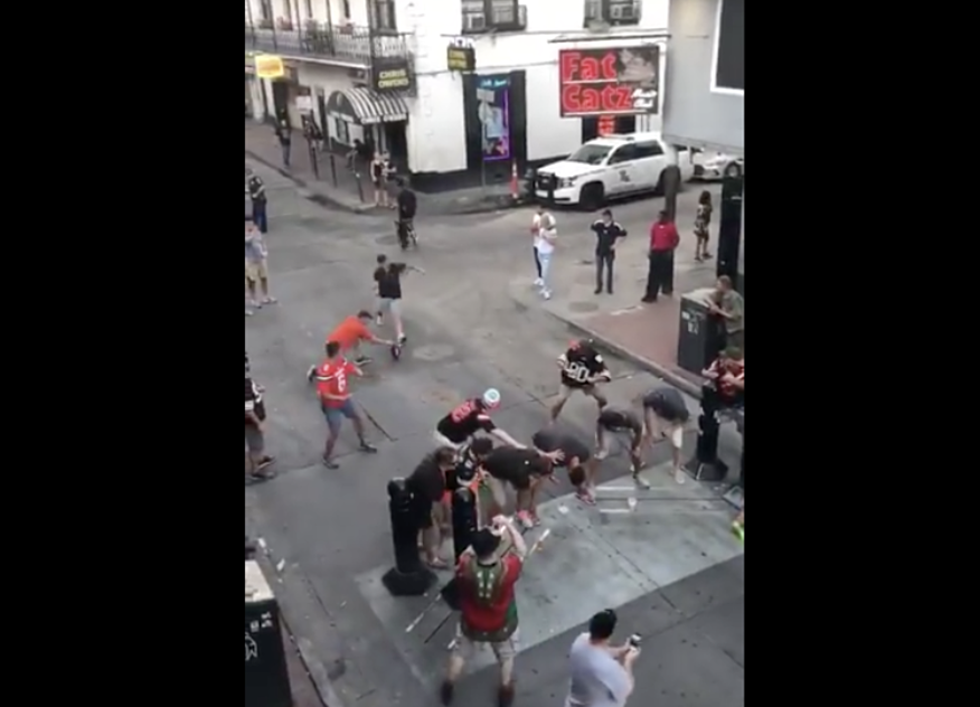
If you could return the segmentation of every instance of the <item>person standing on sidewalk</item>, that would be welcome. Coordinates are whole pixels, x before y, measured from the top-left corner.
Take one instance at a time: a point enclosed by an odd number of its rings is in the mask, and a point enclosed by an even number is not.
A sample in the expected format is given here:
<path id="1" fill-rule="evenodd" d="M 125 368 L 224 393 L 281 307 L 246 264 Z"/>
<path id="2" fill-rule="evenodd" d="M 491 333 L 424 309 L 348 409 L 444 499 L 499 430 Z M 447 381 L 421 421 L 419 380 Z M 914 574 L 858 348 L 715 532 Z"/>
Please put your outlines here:
<path id="1" fill-rule="evenodd" d="M 453 702 L 455 684 L 463 670 L 466 661 L 471 659 L 481 645 L 489 645 L 495 655 L 500 666 L 500 681 L 498 691 L 498 706 L 510 707 L 515 697 L 513 673 L 517 647 L 518 615 L 515 594 L 515 585 L 521 575 L 527 548 L 521 534 L 509 519 L 499 516 L 493 519 L 493 528 L 484 528 L 474 534 L 471 547 L 460 558 L 456 571 L 459 590 L 460 616 L 456 639 L 446 678 L 441 686 L 440 697 L 443 705 L 449 705 Z"/>
<path id="2" fill-rule="evenodd" d="M 246 316 L 251 315 L 255 309 L 267 304 L 271 304 L 277 301 L 269 294 L 268 267 L 268 252 L 262 234 L 256 227 L 255 222 L 247 221 L 245 227 L 245 276 L 248 298 L 245 312 Z M 256 286 L 257 282 L 261 288 L 262 296 L 261 301 L 257 297 Z"/>
<path id="3" fill-rule="evenodd" d="M 736 348 L 744 352 L 744 299 L 734 288 L 731 278 L 725 274 L 718 278 L 709 309 L 710 314 L 720 318 L 724 324 L 725 340 L 723 348 Z"/>
<path id="4" fill-rule="evenodd" d="M 694 234 L 697 240 L 696 247 L 695 260 L 701 262 L 712 257 L 708 250 L 709 234 L 709 227 L 713 208 L 711 201 L 711 193 L 705 190 L 700 194 L 694 225 Z"/>
<path id="5" fill-rule="evenodd" d="M 641 301 L 645 303 L 656 302 L 661 289 L 666 296 L 671 294 L 668 284 L 672 280 L 673 254 L 679 243 L 679 237 L 675 224 L 669 220 L 667 211 L 661 211 L 656 222 L 651 226 L 650 237 L 649 268 L 645 295 Z"/>
<path id="6" fill-rule="evenodd" d="M 596 271 L 596 285 L 595 294 L 601 294 L 603 287 L 603 271 L 606 275 L 606 289 L 608 294 L 613 294 L 613 265 L 615 257 L 615 250 L 618 239 L 626 237 L 627 232 L 621 225 L 614 221 L 610 210 L 606 209 L 601 213 L 601 218 L 592 224 L 591 229 L 596 235 L 597 240 L 595 253 Z"/>
<path id="7" fill-rule="evenodd" d="M 251 200 L 252 208 L 252 220 L 256 225 L 259 231 L 263 234 L 267 233 L 268 229 L 267 218 L 267 199 L 264 182 L 260 177 L 253 172 L 249 177 L 248 186 L 248 192 Z"/>
<path id="8" fill-rule="evenodd" d="M 543 286 L 542 274 L 542 270 L 539 253 L 539 249 L 542 225 L 554 227 L 554 217 L 547 211 L 543 205 L 539 205 L 535 214 L 532 220 L 531 230 L 533 246 L 533 253 L 537 276 L 534 282 L 534 286 L 539 287 Z"/>
<path id="9" fill-rule="evenodd" d="M 569 655 L 570 685 L 564 707 L 624 707 L 634 688 L 633 664 L 640 654 L 640 648 L 630 643 L 620 647 L 609 646 L 609 640 L 617 624 L 617 615 L 611 608 L 593 615 L 589 623 L 589 630 L 576 638 L 571 647 Z"/>
<path id="10" fill-rule="evenodd" d="M 283 164 L 286 169 L 290 169 L 291 137 L 291 129 L 286 119 L 281 119 L 276 129 L 276 134 L 281 146 L 282 152 Z"/>
<path id="11" fill-rule="evenodd" d="M 539 278 L 534 282 L 539 289 L 540 295 L 546 300 L 551 299 L 552 293 L 549 284 L 549 279 L 551 264 L 557 238 L 557 224 L 555 218 L 543 205 L 539 205 L 536 220 L 537 229 L 536 250 Z"/>

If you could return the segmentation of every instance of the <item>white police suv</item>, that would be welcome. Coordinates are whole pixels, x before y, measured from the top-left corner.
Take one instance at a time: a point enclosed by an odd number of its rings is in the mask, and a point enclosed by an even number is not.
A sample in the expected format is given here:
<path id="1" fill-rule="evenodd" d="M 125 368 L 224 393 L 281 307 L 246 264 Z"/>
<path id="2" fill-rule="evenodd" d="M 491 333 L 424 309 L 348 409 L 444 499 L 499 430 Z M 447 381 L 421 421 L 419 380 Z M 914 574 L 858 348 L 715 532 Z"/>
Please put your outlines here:
<path id="1" fill-rule="evenodd" d="M 695 173 L 690 151 L 684 147 L 669 145 L 662 140 L 659 133 L 614 134 L 588 141 L 565 159 L 539 168 L 535 180 L 535 194 L 540 199 L 545 200 L 552 187 L 556 204 L 579 205 L 585 209 L 596 210 L 608 201 L 644 192 L 661 193 L 663 189 L 663 170 L 675 161 L 680 166 L 682 183 L 688 181 Z"/>

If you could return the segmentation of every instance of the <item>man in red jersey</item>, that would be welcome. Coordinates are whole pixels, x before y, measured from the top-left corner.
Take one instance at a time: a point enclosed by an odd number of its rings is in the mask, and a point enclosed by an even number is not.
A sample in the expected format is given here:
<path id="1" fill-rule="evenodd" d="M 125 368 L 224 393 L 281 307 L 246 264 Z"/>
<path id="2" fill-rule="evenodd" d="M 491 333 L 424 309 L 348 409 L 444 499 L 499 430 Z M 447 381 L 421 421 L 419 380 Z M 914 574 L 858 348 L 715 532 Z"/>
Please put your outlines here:
<path id="1" fill-rule="evenodd" d="M 344 418 L 351 420 L 359 439 L 359 447 L 361 451 L 373 453 L 378 451 L 365 440 L 365 430 L 363 421 L 350 396 L 349 379 L 351 375 L 360 377 L 364 374 L 358 367 L 340 355 L 341 344 L 335 341 L 331 341 L 326 344 L 326 359 L 316 367 L 314 379 L 322 410 L 328 425 L 328 432 L 323 459 L 324 465 L 330 469 L 336 469 L 339 465 L 332 459 L 333 452 Z"/>
<path id="2" fill-rule="evenodd" d="M 661 290 L 666 295 L 671 295 L 673 276 L 673 254 L 680 241 L 676 226 L 670 219 L 666 211 L 661 211 L 656 222 L 651 227 L 650 236 L 648 276 L 645 295 L 641 300 L 646 303 L 651 303 L 656 301 Z"/>
<path id="3" fill-rule="evenodd" d="M 493 528 L 484 528 L 474 534 L 471 547 L 460 558 L 456 573 L 461 617 L 447 675 L 441 689 L 442 705 L 450 705 L 453 699 L 455 683 L 462 671 L 466 660 L 472 657 L 479 644 L 489 644 L 500 664 L 501 674 L 498 702 L 500 707 L 510 707 L 514 698 L 513 670 L 516 653 L 516 633 L 518 626 L 518 617 L 515 595 L 515 584 L 520 577 L 527 548 L 521 535 L 510 520 L 499 516 L 493 519 Z"/>

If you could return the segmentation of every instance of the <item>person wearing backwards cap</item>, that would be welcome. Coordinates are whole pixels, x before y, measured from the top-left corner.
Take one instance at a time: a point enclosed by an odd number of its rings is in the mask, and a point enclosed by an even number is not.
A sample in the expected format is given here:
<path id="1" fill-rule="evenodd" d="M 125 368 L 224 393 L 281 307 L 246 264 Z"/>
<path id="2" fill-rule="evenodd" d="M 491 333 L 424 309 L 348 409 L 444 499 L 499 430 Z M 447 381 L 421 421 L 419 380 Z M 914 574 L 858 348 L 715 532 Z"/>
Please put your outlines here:
<path id="1" fill-rule="evenodd" d="M 518 615 L 515 596 L 515 584 L 520 577 L 527 549 L 521 534 L 509 519 L 497 515 L 493 520 L 492 528 L 485 528 L 474 533 L 471 547 L 461 555 L 456 571 L 460 609 L 460 619 L 446 678 L 442 684 L 440 697 L 443 705 L 449 705 L 453 702 L 455 684 L 467 660 L 472 658 L 477 648 L 488 644 L 493 651 L 501 668 L 498 696 L 498 706 L 509 707 L 514 699 L 513 669 L 517 648 Z"/>
<path id="2" fill-rule="evenodd" d="M 524 447 L 505 431 L 497 427 L 490 417 L 489 412 L 500 407 L 501 395 L 495 388 L 489 388 L 479 397 L 468 399 L 458 405 L 437 423 L 435 435 L 436 442 L 441 446 L 450 446 L 458 450 L 480 431 L 492 435 L 504 443 L 516 447 Z"/>

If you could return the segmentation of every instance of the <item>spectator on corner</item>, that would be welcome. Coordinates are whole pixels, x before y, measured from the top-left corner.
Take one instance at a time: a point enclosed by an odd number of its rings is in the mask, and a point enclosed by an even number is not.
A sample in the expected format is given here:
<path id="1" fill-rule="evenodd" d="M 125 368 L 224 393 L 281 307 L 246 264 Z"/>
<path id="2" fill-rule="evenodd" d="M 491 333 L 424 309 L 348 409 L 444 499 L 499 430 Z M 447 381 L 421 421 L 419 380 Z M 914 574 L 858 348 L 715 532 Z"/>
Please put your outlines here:
<path id="1" fill-rule="evenodd" d="M 678 232 L 674 223 L 670 220 L 666 211 L 660 211 L 657 221 L 651 226 L 650 235 L 649 268 L 645 295 L 641 301 L 645 303 L 656 302 L 661 291 L 667 296 L 671 295 L 670 286 L 672 280 L 673 254 L 680 241 Z"/>
<path id="2" fill-rule="evenodd" d="M 736 348 L 744 352 L 744 299 L 734 288 L 731 278 L 726 275 L 722 275 L 718 278 L 709 308 L 710 313 L 722 319 L 725 333 L 725 347 Z"/>
<path id="3" fill-rule="evenodd" d="M 278 122 L 276 129 L 276 135 L 280 143 L 284 168 L 289 169 L 290 165 L 291 141 L 291 129 L 287 120 L 284 118 Z"/>
<path id="4" fill-rule="evenodd" d="M 247 189 L 251 200 L 252 208 L 252 220 L 256 225 L 259 231 L 263 234 L 268 233 L 267 212 L 267 199 L 264 182 L 260 177 L 253 172 L 250 175 Z"/>

